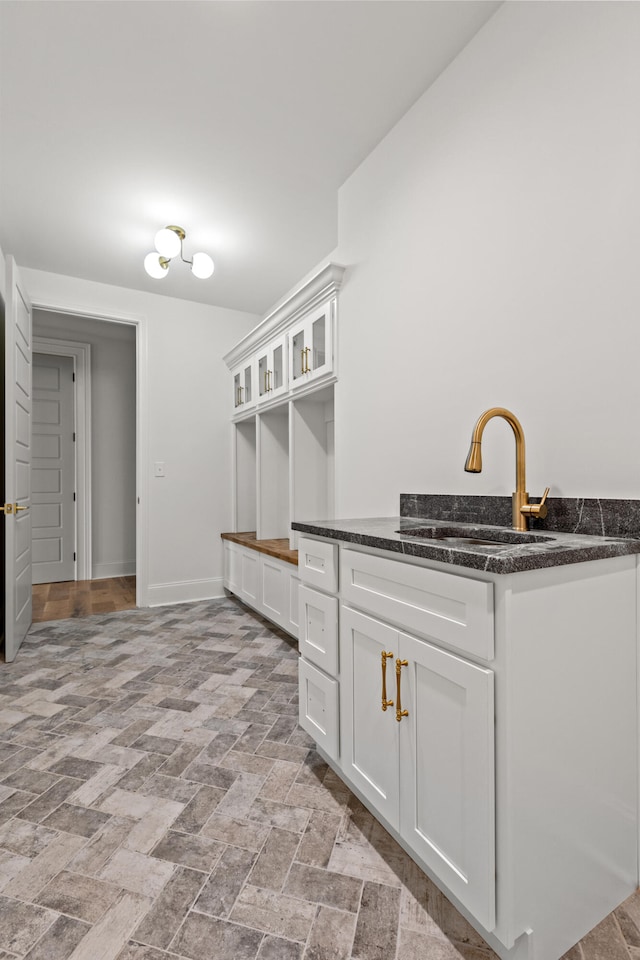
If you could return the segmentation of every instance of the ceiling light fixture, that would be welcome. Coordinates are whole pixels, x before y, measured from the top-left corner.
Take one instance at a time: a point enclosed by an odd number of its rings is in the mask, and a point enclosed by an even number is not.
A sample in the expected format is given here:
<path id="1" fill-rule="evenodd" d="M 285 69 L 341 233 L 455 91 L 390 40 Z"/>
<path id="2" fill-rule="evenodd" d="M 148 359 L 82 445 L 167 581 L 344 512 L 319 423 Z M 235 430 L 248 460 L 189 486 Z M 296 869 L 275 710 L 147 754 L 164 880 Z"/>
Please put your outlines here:
<path id="1" fill-rule="evenodd" d="M 199 279 L 207 279 L 214 273 L 214 262 L 208 254 L 201 252 L 195 253 L 192 260 L 184 259 L 182 247 L 186 234 L 183 228 L 174 225 L 170 225 L 156 232 L 154 241 L 156 249 L 145 257 L 144 266 L 148 275 L 155 279 L 162 279 L 167 275 L 170 261 L 179 255 L 181 260 L 191 266 L 192 273 Z"/>

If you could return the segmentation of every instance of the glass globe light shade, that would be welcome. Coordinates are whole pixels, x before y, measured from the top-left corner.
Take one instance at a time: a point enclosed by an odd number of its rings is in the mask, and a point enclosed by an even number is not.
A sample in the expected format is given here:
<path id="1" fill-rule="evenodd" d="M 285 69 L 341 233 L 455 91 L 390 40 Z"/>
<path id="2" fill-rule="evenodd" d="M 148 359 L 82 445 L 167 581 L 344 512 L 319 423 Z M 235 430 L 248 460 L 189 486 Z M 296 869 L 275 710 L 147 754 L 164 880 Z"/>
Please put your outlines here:
<path id="1" fill-rule="evenodd" d="M 147 273 L 154 279 L 162 279 L 168 274 L 168 266 L 163 266 L 160 262 L 160 256 L 157 251 L 147 254 L 144 260 L 144 267 Z"/>
<path id="2" fill-rule="evenodd" d="M 197 278 L 204 279 L 210 278 L 214 271 L 214 263 L 211 257 L 207 254 L 203 252 L 198 252 L 193 255 L 192 272 Z"/>
<path id="3" fill-rule="evenodd" d="M 161 256 L 171 259 L 179 254 L 181 249 L 181 240 L 176 232 L 168 228 L 163 228 L 156 233 L 154 242 L 157 250 Z"/>

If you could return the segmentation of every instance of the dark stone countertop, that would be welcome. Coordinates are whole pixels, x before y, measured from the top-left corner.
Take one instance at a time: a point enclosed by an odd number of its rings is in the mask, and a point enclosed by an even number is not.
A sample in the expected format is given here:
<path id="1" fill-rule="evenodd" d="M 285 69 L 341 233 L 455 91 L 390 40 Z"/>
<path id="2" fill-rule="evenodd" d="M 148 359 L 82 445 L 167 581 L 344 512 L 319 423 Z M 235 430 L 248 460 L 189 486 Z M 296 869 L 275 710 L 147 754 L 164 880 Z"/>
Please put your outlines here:
<path id="1" fill-rule="evenodd" d="M 419 557 L 457 566 L 501 574 L 507 574 L 640 553 L 640 539 L 578 534 L 546 529 L 529 530 L 532 541 L 525 544 L 501 543 L 497 545 L 489 545 L 418 538 L 412 531 L 421 528 L 442 529 L 453 525 L 464 530 L 464 535 L 471 539 L 491 539 L 492 531 L 495 536 L 508 536 L 511 528 L 507 526 L 462 523 L 449 517 L 442 519 L 402 516 L 402 517 L 293 522 L 291 527 L 297 531 L 402 554 L 409 557 Z"/>

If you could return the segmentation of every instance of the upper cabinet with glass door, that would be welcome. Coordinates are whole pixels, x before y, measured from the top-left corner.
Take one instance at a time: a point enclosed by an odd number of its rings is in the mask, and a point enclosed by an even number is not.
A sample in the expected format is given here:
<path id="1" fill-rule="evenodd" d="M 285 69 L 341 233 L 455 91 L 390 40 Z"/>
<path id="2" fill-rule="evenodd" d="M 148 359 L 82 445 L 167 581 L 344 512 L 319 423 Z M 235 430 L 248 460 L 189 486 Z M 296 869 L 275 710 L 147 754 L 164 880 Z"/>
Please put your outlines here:
<path id="1" fill-rule="evenodd" d="M 333 349 L 332 324 L 335 307 L 335 298 L 321 306 L 293 325 L 288 335 L 289 347 L 289 368 L 290 384 L 293 389 L 322 376 L 330 374 L 333 370 Z"/>
<path id="2" fill-rule="evenodd" d="M 258 401 L 266 401 L 274 399 L 287 392 L 288 382 L 286 356 L 286 336 L 283 336 L 265 345 L 257 354 L 258 388 Z"/>
<path id="3" fill-rule="evenodd" d="M 234 415 L 242 414 L 245 410 L 252 409 L 255 405 L 257 400 L 256 377 L 256 366 L 254 358 L 249 358 L 232 372 L 233 386 L 233 408 Z"/>
<path id="4" fill-rule="evenodd" d="M 337 297 L 346 268 L 330 262 L 315 274 L 249 332 L 225 355 L 224 360 L 232 374 L 233 388 L 233 420 L 244 419 L 245 413 L 253 413 L 274 403 L 286 401 L 288 397 L 315 389 L 331 382 L 337 375 L 336 350 Z"/>

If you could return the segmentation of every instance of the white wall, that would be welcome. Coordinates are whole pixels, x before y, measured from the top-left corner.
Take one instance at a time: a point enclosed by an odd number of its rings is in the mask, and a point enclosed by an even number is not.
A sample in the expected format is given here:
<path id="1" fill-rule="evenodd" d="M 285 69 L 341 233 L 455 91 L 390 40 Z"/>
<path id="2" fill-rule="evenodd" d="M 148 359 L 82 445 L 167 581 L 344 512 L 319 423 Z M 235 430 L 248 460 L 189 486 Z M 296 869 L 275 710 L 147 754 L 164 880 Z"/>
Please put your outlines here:
<path id="1" fill-rule="evenodd" d="M 35 310 L 33 314 L 33 335 L 37 336 L 88 343 L 91 347 L 91 396 L 92 522 L 92 579 L 135 574 L 136 530 L 136 335 L 134 326 Z"/>
<path id="2" fill-rule="evenodd" d="M 3 301 L 6 300 L 5 286 L 6 284 L 6 278 L 5 274 L 6 268 L 5 260 L 2 249 L 0 247 L 0 297 Z"/>
<path id="3" fill-rule="evenodd" d="M 144 458 L 146 466 L 139 490 L 148 497 L 148 596 L 142 599 L 150 605 L 222 595 L 223 555 L 220 533 L 231 528 L 231 503 L 230 422 L 232 393 L 229 374 L 221 356 L 259 320 L 255 315 L 23 268 L 22 273 L 28 293 L 36 305 L 54 307 L 62 312 L 144 319 L 147 331 L 146 392 L 149 426 Z M 152 477 L 154 460 L 166 462 L 166 476 L 161 479 Z"/>
<path id="4" fill-rule="evenodd" d="M 640 5 L 625 3 L 506 3 L 344 185 L 339 193 L 339 246 L 332 257 L 349 267 L 340 297 L 340 380 L 336 389 L 337 514 L 342 516 L 395 515 L 400 492 L 511 494 L 514 482 L 514 437 L 505 422 L 492 421 L 485 432 L 483 474 L 469 476 L 462 471 L 472 427 L 479 414 L 492 405 L 507 406 L 521 419 L 527 440 L 529 492 L 535 497 L 549 483 L 554 496 L 640 498 L 640 322 L 640 124 L 636 121 L 640 99 Z"/>

